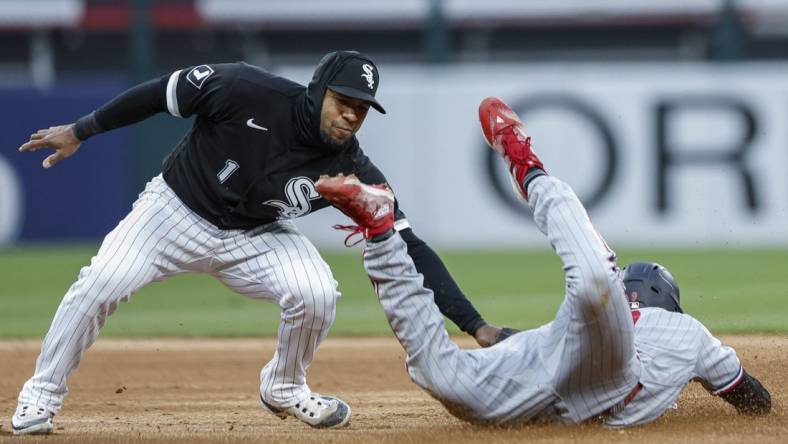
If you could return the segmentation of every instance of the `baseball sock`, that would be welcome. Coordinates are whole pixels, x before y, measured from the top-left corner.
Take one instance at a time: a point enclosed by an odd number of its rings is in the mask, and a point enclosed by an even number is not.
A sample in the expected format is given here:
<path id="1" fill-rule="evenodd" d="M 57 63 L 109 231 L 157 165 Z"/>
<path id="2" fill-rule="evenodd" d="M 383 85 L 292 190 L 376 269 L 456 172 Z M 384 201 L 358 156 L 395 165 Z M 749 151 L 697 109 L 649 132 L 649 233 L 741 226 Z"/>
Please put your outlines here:
<path id="1" fill-rule="evenodd" d="M 378 234 L 369 239 L 369 242 L 375 243 L 376 242 L 380 242 L 384 241 L 392 236 L 395 232 L 396 231 L 392 228 L 383 233 Z"/>

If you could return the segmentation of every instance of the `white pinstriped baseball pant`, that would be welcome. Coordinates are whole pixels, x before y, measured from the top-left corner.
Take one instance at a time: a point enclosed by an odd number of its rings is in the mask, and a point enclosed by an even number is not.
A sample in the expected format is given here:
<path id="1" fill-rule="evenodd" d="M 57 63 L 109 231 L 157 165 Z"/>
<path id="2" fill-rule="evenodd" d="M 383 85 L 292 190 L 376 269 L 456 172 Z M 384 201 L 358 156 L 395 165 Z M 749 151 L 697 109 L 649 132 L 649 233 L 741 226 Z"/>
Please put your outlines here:
<path id="1" fill-rule="evenodd" d="M 367 243 L 364 254 L 364 263 L 392 329 L 407 354 L 406 362 L 411 379 L 442 402 L 450 412 L 463 419 L 482 422 L 515 423 L 535 418 L 575 423 L 600 414 L 623 400 L 636 385 L 641 373 L 641 366 L 635 354 L 633 322 L 613 253 L 594 229 L 582 205 L 568 185 L 553 177 L 543 176 L 533 180 L 529 187 L 529 200 L 537 227 L 544 233 L 562 261 L 566 279 L 566 294 L 554 321 L 539 328 L 519 333 L 487 349 L 463 350 L 450 340 L 431 291 L 427 289 L 408 254 L 404 241 L 396 235 L 380 243 Z M 528 292 L 528 282 L 522 282 L 522 290 Z"/>
<path id="2" fill-rule="evenodd" d="M 306 382 L 306 371 L 317 348 L 333 323 L 338 292 L 337 285 L 328 266 L 308 239 L 299 232 L 291 222 L 284 221 L 271 223 L 252 230 L 220 230 L 183 205 L 160 175 L 150 181 L 128 215 L 105 238 L 98 252 L 89 265 L 81 269 L 78 279 L 69 289 L 59 306 L 42 346 L 34 374 L 24 385 L 17 400 L 58 413 L 68 389 L 66 379 L 77 367 L 84 352 L 93 344 L 106 320 L 116 309 L 119 302 L 127 302 L 133 293 L 149 283 L 184 273 L 203 273 L 213 275 L 236 293 L 276 303 L 282 308 L 277 348 L 272 360 L 262 369 L 260 391 L 268 403 L 276 407 L 286 408 L 303 400 L 310 392 Z"/>

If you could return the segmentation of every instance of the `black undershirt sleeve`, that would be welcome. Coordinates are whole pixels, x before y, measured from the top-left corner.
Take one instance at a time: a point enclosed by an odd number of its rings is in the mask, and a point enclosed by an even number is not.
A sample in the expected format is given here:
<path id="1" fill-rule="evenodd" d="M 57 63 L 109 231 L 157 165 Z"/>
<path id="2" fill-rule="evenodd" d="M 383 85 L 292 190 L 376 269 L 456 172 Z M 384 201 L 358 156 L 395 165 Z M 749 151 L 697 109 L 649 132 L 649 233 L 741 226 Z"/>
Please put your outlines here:
<path id="1" fill-rule="evenodd" d="M 414 262 L 417 272 L 423 275 L 425 287 L 433 291 L 435 302 L 442 314 L 448 318 L 463 331 L 473 336 L 480 327 L 486 325 L 485 321 L 459 287 L 438 255 L 426 243 L 416 236 L 411 227 L 398 231 L 407 245 L 409 255 Z M 373 184 L 386 183 L 387 180 L 383 174 L 367 157 L 355 141 L 354 151 L 356 167 L 354 171 L 364 183 Z M 405 220 L 405 215 L 399 208 L 399 203 L 395 202 L 396 208 L 396 220 Z"/>
<path id="2" fill-rule="evenodd" d="M 463 331 L 471 335 L 479 328 L 487 324 L 483 318 L 464 294 L 450 274 L 440 258 L 426 243 L 416 236 L 410 227 L 400 231 L 400 236 L 406 241 L 408 252 L 415 264 L 417 271 L 424 276 L 424 286 L 433 291 L 435 302 L 442 314 L 447 317 Z"/>
<path id="3" fill-rule="evenodd" d="M 108 102 L 92 113 L 81 118 L 75 123 L 74 132 L 77 138 L 83 141 L 97 134 L 132 124 L 146 119 L 156 114 L 167 110 L 165 93 L 167 77 L 150 80 L 135 86 L 122 93 Z"/>

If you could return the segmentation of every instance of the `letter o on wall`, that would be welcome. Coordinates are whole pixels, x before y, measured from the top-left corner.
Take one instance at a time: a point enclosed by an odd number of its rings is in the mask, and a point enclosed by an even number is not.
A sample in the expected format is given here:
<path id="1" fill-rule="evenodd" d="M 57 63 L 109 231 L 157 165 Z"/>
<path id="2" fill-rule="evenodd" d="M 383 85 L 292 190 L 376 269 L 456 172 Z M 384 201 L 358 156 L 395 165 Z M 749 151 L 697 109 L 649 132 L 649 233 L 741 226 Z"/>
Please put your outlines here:
<path id="1" fill-rule="evenodd" d="M 0 155 L 0 245 L 7 245 L 11 243 L 16 239 L 21 228 L 22 210 L 21 188 L 14 170 L 10 164 Z"/>

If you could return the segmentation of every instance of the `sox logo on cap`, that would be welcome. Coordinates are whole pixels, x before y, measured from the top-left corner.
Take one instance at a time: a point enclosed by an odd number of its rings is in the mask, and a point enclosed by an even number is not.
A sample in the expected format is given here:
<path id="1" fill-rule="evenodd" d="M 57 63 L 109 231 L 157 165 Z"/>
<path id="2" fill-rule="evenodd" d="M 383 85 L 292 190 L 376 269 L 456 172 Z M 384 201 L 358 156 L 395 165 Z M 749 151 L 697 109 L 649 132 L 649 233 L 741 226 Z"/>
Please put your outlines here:
<path id="1" fill-rule="evenodd" d="M 371 65 L 367 64 L 363 64 L 362 67 L 365 73 L 361 75 L 367 81 L 367 85 L 369 89 L 373 89 L 374 87 L 374 80 L 373 69 L 374 69 Z"/>

